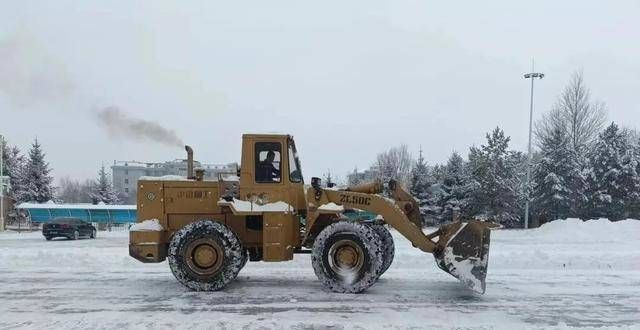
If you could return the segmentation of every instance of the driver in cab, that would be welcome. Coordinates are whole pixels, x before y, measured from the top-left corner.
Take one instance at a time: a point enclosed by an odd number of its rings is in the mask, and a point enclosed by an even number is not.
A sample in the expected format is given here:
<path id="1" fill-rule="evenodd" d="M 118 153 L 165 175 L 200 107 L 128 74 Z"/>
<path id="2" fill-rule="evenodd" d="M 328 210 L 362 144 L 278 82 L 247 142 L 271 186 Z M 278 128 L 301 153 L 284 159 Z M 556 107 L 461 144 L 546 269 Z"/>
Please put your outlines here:
<path id="1" fill-rule="evenodd" d="M 280 182 L 280 170 L 276 168 L 274 164 L 275 156 L 275 152 L 271 150 L 267 154 L 265 160 L 261 161 L 259 165 L 259 169 L 260 169 L 258 177 L 259 181 L 266 182 Z"/>

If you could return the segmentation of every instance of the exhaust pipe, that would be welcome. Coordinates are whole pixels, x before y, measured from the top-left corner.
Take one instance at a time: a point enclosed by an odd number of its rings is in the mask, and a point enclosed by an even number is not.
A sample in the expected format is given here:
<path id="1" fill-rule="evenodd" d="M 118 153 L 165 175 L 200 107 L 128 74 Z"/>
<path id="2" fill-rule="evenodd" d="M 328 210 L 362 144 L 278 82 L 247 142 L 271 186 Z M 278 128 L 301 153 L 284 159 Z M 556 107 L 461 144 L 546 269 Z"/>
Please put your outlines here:
<path id="1" fill-rule="evenodd" d="M 185 144 L 185 149 L 187 153 L 187 178 L 190 179 L 195 179 L 194 172 L 193 150 L 190 146 L 186 145 Z"/>

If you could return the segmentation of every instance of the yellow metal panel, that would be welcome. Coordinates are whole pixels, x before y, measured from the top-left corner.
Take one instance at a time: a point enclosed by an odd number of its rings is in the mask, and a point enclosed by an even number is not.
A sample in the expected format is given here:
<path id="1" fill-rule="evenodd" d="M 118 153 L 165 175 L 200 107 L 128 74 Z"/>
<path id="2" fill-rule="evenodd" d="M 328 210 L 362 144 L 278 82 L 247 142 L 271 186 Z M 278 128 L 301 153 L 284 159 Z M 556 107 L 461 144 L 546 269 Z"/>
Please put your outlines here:
<path id="1" fill-rule="evenodd" d="M 164 196 L 163 183 L 155 181 L 138 181 L 137 204 L 137 221 L 139 222 L 151 219 L 158 219 L 161 225 L 166 226 L 166 222 L 164 204 Z"/>
<path id="2" fill-rule="evenodd" d="M 263 223 L 263 261 L 283 261 L 293 259 L 293 251 L 295 248 L 296 243 L 292 241 L 295 217 L 291 214 L 273 213 L 265 213 Z"/>
<path id="3" fill-rule="evenodd" d="M 218 191 L 217 186 L 201 187 L 165 187 L 165 209 L 166 213 L 220 213 L 220 209 L 217 205 L 218 197 Z"/>
<path id="4" fill-rule="evenodd" d="M 162 262 L 166 257 L 167 239 L 165 232 L 155 231 L 134 231 L 130 233 L 130 239 L 129 252 L 131 256 L 143 262 Z"/>

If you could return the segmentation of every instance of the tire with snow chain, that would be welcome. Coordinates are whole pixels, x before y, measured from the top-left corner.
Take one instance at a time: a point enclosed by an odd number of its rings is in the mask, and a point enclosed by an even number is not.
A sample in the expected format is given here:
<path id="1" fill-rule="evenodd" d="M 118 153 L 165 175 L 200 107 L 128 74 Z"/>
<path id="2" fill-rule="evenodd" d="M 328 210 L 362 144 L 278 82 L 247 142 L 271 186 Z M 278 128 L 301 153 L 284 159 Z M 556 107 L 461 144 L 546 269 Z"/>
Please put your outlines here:
<path id="1" fill-rule="evenodd" d="M 189 224 L 175 233 L 170 243 L 168 251 L 168 261 L 172 272 L 179 282 L 192 290 L 199 291 L 219 291 L 236 278 L 242 266 L 244 249 L 236 234 L 228 227 L 221 223 L 208 220 L 203 220 Z"/>
<path id="2" fill-rule="evenodd" d="M 249 255 L 248 251 L 249 250 L 243 249 L 242 255 L 242 259 L 240 265 L 240 269 L 236 275 L 236 278 L 239 273 L 245 266 L 249 259 Z"/>
<path id="3" fill-rule="evenodd" d="M 243 250 L 243 259 L 241 265 L 241 269 L 244 268 L 249 259 L 249 254 L 248 250 L 244 249 Z"/>
<path id="4" fill-rule="evenodd" d="M 394 258 L 395 252 L 395 247 L 393 237 L 389 231 L 384 225 L 380 224 L 374 224 L 370 226 L 379 235 L 383 252 L 383 265 L 381 270 L 379 274 L 379 277 L 383 275 L 388 269 L 392 263 Z"/>
<path id="5" fill-rule="evenodd" d="M 324 287 L 330 291 L 342 293 L 359 293 L 367 289 L 374 284 L 383 265 L 383 251 L 381 247 L 379 235 L 369 226 L 351 222 L 337 222 L 326 227 L 317 237 L 314 242 L 311 258 L 314 271 Z"/>

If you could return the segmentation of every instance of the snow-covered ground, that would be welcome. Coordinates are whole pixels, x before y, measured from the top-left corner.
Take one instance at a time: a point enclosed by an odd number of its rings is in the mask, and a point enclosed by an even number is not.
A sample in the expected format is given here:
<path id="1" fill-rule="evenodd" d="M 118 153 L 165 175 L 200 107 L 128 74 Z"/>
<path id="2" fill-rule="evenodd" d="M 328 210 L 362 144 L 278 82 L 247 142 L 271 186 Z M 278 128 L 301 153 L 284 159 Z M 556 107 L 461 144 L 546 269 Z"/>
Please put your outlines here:
<path id="1" fill-rule="evenodd" d="M 248 263 L 239 276 L 224 292 L 197 293 L 188 291 L 174 279 L 166 264 L 142 264 L 128 256 L 126 232 L 100 233 L 98 239 L 77 241 L 57 240 L 48 242 L 39 234 L 0 233 L 0 329 L 14 328 L 41 329 L 213 328 L 218 329 L 254 328 L 337 329 L 452 328 L 505 329 L 548 328 L 640 328 L 640 221 L 629 220 L 620 222 L 567 220 L 555 222 L 534 230 L 493 230 L 486 295 L 477 295 L 464 288 L 451 276 L 437 269 L 432 256 L 419 252 L 395 232 L 397 249 L 395 262 L 378 283 L 364 294 L 352 295 L 334 294 L 323 291 L 313 272 L 308 255 L 299 255 L 290 263 Z"/>

